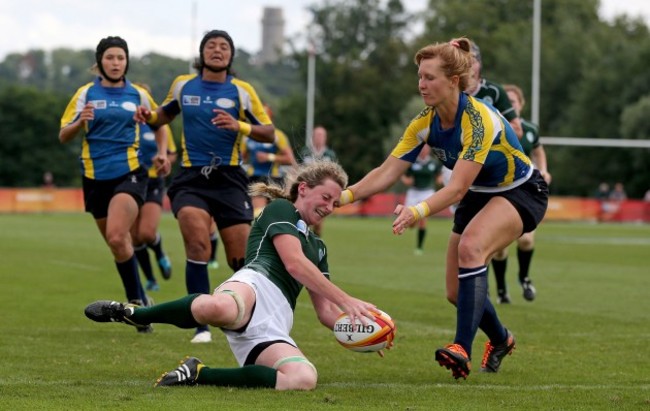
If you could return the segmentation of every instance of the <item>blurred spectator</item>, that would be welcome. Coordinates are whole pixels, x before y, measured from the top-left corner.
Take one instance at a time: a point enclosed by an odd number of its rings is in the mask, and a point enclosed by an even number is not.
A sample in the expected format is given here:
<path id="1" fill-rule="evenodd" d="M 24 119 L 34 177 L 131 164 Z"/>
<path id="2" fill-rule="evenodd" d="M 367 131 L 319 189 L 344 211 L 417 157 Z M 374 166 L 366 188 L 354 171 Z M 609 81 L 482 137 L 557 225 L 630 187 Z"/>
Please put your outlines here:
<path id="1" fill-rule="evenodd" d="M 650 189 L 648 189 L 645 194 L 644 197 L 644 201 L 649 202 L 650 202 Z"/>
<path id="2" fill-rule="evenodd" d="M 43 175 L 43 181 L 42 188 L 54 188 L 55 186 L 53 179 L 53 175 L 50 171 L 46 171 Z"/>
<path id="3" fill-rule="evenodd" d="M 598 187 L 598 188 L 594 194 L 594 197 L 599 200 L 606 200 L 610 198 L 610 187 L 608 183 L 606 182 L 601 182 Z"/>
<path id="4" fill-rule="evenodd" d="M 609 195 L 609 199 L 615 201 L 623 201 L 627 199 L 627 196 L 622 182 L 616 182 L 613 189 Z"/>

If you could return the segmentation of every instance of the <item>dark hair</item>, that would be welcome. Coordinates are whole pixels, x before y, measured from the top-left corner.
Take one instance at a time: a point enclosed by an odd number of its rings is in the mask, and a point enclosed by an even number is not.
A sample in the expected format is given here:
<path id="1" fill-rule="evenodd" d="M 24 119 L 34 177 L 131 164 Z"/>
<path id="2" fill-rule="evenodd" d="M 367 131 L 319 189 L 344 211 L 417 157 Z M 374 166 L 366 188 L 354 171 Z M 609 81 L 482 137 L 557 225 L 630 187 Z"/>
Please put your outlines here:
<path id="1" fill-rule="evenodd" d="M 478 62 L 482 64 L 482 60 L 481 53 L 479 46 L 473 41 L 471 41 L 470 47 L 470 51 L 472 55 Z"/>
<path id="2" fill-rule="evenodd" d="M 223 38 L 229 43 L 231 50 L 231 57 L 225 70 L 229 73 L 231 72 L 231 66 L 234 59 L 235 53 L 235 48 L 233 40 L 227 32 L 222 30 L 211 30 L 205 34 L 200 43 L 199 50 L 199 57 L 195 61 L 193 65 L 194 68 L 200 71 L 205 67 L 205 62 L 203 56 L 203 52 L 206 44 L 208 40 L 219 37 Z"/>
<path id="3" fill-rule="evenodd" d="M 125 76 L 128 71 L 129 63 L 129 52 L 127 42 L 119 36 L 108 36 L 108 37 L 101 39 L 97 46 L 95 55 L 97 66 L 100 72 L 105 79 L 110 81 L 103 68 L 101 62 L 103 55 L 107 49 L 114 47 L 122 48 L 125 52 L 127 62 L 124 74 Z"/>

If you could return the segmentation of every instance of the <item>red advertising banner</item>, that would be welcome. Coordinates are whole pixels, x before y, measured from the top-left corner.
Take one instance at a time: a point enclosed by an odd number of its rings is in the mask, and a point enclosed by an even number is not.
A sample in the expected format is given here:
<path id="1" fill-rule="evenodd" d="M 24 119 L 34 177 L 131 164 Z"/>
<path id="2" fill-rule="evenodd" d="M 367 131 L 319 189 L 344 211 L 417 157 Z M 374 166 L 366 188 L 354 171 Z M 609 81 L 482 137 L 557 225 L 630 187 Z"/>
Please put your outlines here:
<path id="1" fill-rule="evenodd" d="M 563 197 L 551 196 L 549 200 L 549 204 L 545 219 L 551 221 L 600 221 L 623 222 L 643 222 L 650 223 L 650 202 L 638 200 L 608 201 L 576 197 Z M 81 189 L 69 188 L 0 188 L 0 213 L 61 212 L 84 212 L 83 193 Z M 355 202 L 335 210 L 335 215 L 374 216 L 391 216 L 396 206 L 404 203 L 404 194 L 382 193 L 362 201 Z M 452 212 L 447 208 L 433 217 L 451 218 Z M 170 211 L 169 199 L 165 196 L 163 208 Z"/>

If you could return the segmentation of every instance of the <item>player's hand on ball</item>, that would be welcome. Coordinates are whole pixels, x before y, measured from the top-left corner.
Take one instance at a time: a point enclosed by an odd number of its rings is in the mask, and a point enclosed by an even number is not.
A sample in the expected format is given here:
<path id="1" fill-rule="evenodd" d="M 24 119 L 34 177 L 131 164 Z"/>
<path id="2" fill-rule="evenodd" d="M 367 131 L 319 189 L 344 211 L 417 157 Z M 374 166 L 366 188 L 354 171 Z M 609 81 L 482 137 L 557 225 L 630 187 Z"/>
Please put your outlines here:
<path id="1" fill-rule="evenodd" d="M 341 345 L 350 350 L 358 352 L 377 352 L 382 358 L 384 354 L 383 349 L 391 349 L 396 330 L 395 323 L 389 315 L 379 309 L 373 312 L 373 320 L 365 319 L 367 323 L 352 322 L 350 316 L 345 313 L 341 314 L 334 325 L 333 330 L 336 339 Z"/>

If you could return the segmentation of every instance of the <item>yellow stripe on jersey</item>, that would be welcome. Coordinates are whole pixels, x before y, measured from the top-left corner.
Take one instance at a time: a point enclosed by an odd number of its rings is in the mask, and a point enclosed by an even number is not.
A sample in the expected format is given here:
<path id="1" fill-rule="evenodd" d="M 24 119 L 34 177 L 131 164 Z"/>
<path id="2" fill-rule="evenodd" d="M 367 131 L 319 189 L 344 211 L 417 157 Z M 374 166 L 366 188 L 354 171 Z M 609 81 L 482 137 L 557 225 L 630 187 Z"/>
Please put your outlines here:
<path id="1" fill-rule="evenodd" d="M 90 157 L 90 147 L 86 138 L 83 138 L 82 143 L 81 158 L 83 164 L 84 176 L 90 179 L 94 179 L 95 178 L 93 161 Z"/>
<path id="2" fill-rule="evenodd" d="M 180 92 L 182 88 L 188 81 L 197 76 L 197 74 L 189 74 L 185 75 L 181 75 L 175 78 L 164 101 L 162 105 L 166 105 L 173 100 L 178 100 L 180 105 L 181 100 L 180 99 Z"/>
<path id="3" fill-rule="evenodd" d="M 62 129 L 76 120 L 78 115 L 83 109 L 86 103 L 86 95 L 88 90 L 93 84 L 93 82 L 89 82 L 83 86 L 78 89 L 69 102 L 65 110 L 60 122 L 60 128 Z M 87 127 L 87 122 L 84 126 Z"/>
<path id="4" fill-rule="evenodd" d="M 240 101 L 239 116 L 238 120 L 245 121 L 249 121 L 251 124 L 272 125 L 272 121 L 266 112 L 262 103 L 254 89 L 250 84 L 234 77 L 231 82 L 237 88 Z M 238 133 L 235 143 L 231 152 L 230 166 L 238 166 L 241 162 L 241 147 L 244 134 Z M 252 119 L 247 117 L 247 113 L 253 117 Z"/>
<path id="5" fill-rule="evenodd" d="M 462 139 L 463 141 L 463 151 L 459 154 L 459 158 L 466 160 L 484 164 L 496 134 L 502 130 L 500 122 L 495 122 L 491 112 L 486 106 L 482 105 L 476 106 L 468 102 L 466 110 L 463 113 L 461 119 L 461 127 L 463 131 Z"/>
<path id="6" fill-rule="evenodd" d="M 417 155 L 415 152 L 420 152 L 419 148 L 420 144 L 428 140 L 433 113 L 432 107 L 425 107 L 410 123 L 396 146 L 391 153 L 392 156 L 402 159 L 413 157 L 412 163 Z"/>

